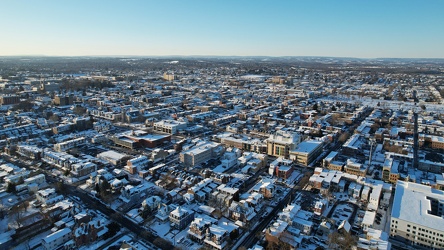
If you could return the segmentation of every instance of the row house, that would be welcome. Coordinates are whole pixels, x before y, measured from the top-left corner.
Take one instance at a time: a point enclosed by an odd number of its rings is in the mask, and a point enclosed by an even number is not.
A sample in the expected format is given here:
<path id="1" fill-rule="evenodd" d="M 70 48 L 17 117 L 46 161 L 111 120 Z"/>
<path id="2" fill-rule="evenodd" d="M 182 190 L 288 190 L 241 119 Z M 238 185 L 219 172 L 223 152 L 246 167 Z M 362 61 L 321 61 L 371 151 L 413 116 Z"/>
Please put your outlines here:
<path id="1" fill-rule="evenodd" d="M 86 139 L 83 137 L 79 137 L 81 138 L 78 138 L 55 144 L 54 146 L 54 150 L 58 152 L 64 152 L 69 150 L 70 149 L 75 148 L 79 146 L 83 145 L 86 143 Z"/>
<path id="2" fill-rule="evenodd" d="M 22 156 L 34 160 L 39 160 L 41 157 L 42 151 L 43 150 L 39 148 L 34 146 L 24 145 L 19 145 L 17 146 L 17 150 L 16 152 Z"/>

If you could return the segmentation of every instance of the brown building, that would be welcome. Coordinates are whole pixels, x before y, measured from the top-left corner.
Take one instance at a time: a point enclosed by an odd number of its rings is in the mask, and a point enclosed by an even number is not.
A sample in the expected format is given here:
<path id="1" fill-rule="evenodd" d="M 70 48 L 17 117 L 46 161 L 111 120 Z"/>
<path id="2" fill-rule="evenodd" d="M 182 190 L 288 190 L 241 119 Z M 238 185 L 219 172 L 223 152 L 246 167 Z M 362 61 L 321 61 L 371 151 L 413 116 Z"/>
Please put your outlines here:
<path id="1" fill-rule="evenodd" d="M 0 96 L 0 104 L 3 105 L 10 105 L 15 104 L 20 102 L 20 100 L 19 96 L 13 95 L 4 95 Z"/>
<path id="2" fill-rule="evenodd" d="M 171 142 L 171 135 L 148 134 L 147 132 L 139 130 L 135 131 L 132 131 L 120 134 L 112 137 L 112 141 L 117 145 L 131 149 L 142 147 L 149 148 L 153 148 L 164 145 L 165 142 Z"/>
<path id="3" fill-rule="evenodd" d="M 74 100 L 73 96 L 71 95 L 56 95 L 53 101 L 55 105 L 61 106 L 72 105 Z"/>

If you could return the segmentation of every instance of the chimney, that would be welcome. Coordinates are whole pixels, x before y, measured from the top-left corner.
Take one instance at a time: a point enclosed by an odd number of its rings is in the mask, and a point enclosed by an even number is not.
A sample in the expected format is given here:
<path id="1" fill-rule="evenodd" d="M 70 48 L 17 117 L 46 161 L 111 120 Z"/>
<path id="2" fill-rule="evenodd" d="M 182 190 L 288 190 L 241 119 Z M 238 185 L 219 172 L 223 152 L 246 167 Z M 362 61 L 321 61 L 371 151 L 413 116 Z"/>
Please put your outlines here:
<path id="1" fill-rule="evenodd" d="M 414 137 L 413 154 L 413 168 L 416 169 L 418 168 L 418 149 L 419 145 L 418 140 L 418 115 L 415 111 L 413 115 L 414 119 Z"/>

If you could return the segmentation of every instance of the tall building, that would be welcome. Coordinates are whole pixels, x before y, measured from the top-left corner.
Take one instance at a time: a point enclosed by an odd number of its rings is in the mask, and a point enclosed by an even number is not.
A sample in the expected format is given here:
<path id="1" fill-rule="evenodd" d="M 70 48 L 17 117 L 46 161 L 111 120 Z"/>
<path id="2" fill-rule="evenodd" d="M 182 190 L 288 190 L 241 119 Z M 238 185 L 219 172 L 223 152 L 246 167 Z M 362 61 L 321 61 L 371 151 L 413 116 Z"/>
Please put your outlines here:
<path id="1" fill-rule="evenodd" d="M 282 157 L 288 159 L 290 155 L 290 151 L 294 150 L 301 140 L 299 133 L 290 132 L 284 131 L 278 131 L 277 133 L 270 136 L 267 140 L 267 154 L 271 156 Z"/>
<path id="2" fill-rule="evenodd" d="M 429 186 L 409 182 L 397 181 L 396 190 L 393 203 L 390 226 L 390 236 L 413 246 L 418 249 L 444 249 L 444 191 L 433 189 Z"/>

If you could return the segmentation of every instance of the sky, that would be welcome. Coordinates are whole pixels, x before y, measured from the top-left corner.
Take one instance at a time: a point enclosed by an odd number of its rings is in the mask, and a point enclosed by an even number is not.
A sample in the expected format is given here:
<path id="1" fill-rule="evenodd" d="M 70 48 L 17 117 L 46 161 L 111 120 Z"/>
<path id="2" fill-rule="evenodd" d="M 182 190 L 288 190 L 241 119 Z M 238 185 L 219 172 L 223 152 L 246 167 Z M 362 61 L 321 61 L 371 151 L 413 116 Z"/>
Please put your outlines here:
<path id="1" fill-rule="evenodd" d="M 444 58 L 444 0 L 371 0 L 367 1 L 315 0 L 304 1 L 292 0 L 213 0 L 79 0 L 71 1 L 49 0 L 1 0 L 0 5 L 0 56 L 27 55 L 68 56 L 167 56 L 175 55 L 228 56 L 321 56 L 375 58 L 385 57 L 394 58 Z"/>

